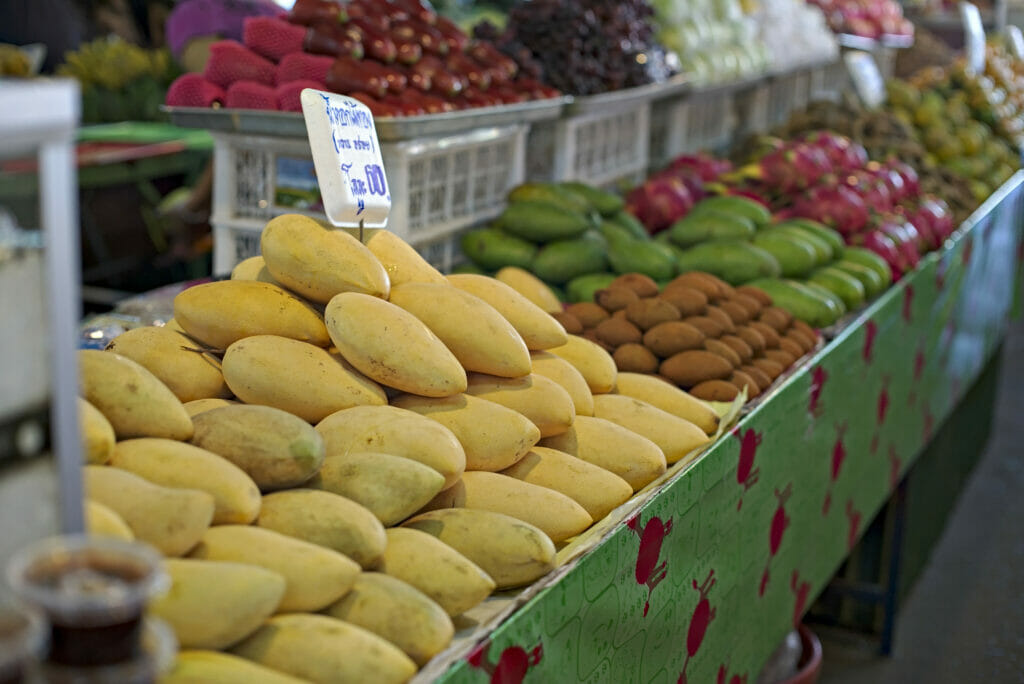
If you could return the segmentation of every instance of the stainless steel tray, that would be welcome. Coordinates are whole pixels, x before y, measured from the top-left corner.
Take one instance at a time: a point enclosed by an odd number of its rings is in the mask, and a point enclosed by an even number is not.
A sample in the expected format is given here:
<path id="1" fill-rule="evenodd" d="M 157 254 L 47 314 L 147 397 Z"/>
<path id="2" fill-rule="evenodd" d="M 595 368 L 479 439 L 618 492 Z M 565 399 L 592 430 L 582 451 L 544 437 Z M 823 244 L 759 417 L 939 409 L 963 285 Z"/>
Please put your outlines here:
<path id="1" fill-rule="evenodd" d="M 500 106 L 476 108 L 445 113 L 403 117 L 374 117 L 378 138 L 382 141 L 397 141 L 458 133 L 473 129 L 535 122 L 558 118 L 572 97 L 561 97 Z M 219 108 L 164 107 L 172 122 L 179 126 L 225 132 L 283 137 L 304 138 L 306 134 L 304 118 L 300 113 L 271 111 Z"/>

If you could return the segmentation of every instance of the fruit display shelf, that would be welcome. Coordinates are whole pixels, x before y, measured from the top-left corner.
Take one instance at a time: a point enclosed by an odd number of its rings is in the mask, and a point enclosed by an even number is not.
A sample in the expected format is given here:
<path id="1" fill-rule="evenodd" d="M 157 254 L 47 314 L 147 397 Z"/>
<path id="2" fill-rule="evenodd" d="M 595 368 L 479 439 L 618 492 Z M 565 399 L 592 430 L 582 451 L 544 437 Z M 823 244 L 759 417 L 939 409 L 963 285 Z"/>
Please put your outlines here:
<path id="1" fill-rule="evenodd" d="M 710 681 L 735 676 L 752 678 L 782 638 L 800 619 L 922 450 L 971 386 L 1001 341 L 1016 289 L 1012 287 L 1021 265 L 1021 218 L 1024 213 L 1024 173 L 1017 172 L 947 242 L 877 300 L 767 400 L 739 422 L 729 435 L 651 492 L 625 521 L 609 530 L 591 548 L 531 591 L 530 599 L 468 653 L 453 660 L 436 659 L 414 681 L 472 682 L 499 681 L 511 674 L 534 681 Z"/>

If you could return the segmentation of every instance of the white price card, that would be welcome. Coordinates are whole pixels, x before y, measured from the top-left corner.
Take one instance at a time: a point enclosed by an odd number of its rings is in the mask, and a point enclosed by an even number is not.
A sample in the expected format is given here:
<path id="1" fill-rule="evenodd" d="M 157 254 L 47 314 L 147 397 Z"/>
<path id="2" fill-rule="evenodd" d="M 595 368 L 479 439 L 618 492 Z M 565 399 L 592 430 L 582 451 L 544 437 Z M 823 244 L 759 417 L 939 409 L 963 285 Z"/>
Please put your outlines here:
<path id="1" fill-rule="evenodd" d="M 872 109 L 881 106 L 886 98 L 885 83 L 874 57 L 870 53 L 856 50 L 851 50 L 845 53 L 844 58 L 848 71 L 853 81 L 856 92 L 865 106 Z"/>
<path id="2" fill-rule="evenodd" d="M 969 2 L 959 2 L 959 9 L 965 33 L 965 52 L 967 60 L 967 67 L 971 72 L 980 74 L 984 72 L 986 59 L 985 42 L 985 35 L 981 15 L 977 6 Z"/>
<path id="3" fill-rule="evenodd" d="M 1013 55 L 1018 59 L 1024 59 L 1024 34 L 1019 27 L 1012 25 L 1008 25 L 1005 30 L 1008 44 Z"/>
<path id="4" fill-rule="evenodd" d="M 353 98 L 312 89 L 304 89 L 300 97 L 315 168 L 326 215 L 333 225 L 355 227 L 362 224 L 368 227 L 385 227 L 392 203 L 372 114 L 366 106 Z"/>

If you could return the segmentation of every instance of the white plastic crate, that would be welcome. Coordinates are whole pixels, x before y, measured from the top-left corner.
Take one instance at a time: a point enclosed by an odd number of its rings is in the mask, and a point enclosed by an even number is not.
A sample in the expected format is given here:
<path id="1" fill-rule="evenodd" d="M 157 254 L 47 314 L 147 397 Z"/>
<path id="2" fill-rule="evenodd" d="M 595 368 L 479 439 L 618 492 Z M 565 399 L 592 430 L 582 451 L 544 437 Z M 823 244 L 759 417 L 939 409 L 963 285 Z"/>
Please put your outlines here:
<path id="1" fill-rule="evenodd" d="M 459 230 L 496 216 L 503 208 L 507 191 L 524 180 L 526 134 L 527 125 L 482 129 L 439 138 L 380 143 L 393 201 L 388 228 L 414 246 L 435 245 L 453 236 Z M 258 253 L 258 233 L 269 218 L 284 213 L 301 213 L 323 218 L 308 141 L 303 139 L 215 133 L 214 209 L 211 223 L 214 228 L 214 274 L 228 273 L 240 260 Z"/>
<path id="2" fill-rule="evenodd" d="M 732 140 L 737 122 L 734 106 L 734 97 L 732 92 L 694 93 L 684 97 L 667 99 L 654 103 L 652 107 L 650 133 L 650 164 L 652 168 L 659 168 L 680 155 L 706 150 L 715 151 L 727 146 Z"/>
<path id="3" fill-rule="evenodd" d="M 840 60 L 829 64 L 813 67 L 810 72 L 810 86 L 809 101 L 826 100 L 836 102 L 841 101 L 849 86 L 849 76 L 844 62 Z"/>
<path id="4" fill-rule="evenodd" d="M 762 81 L 743 91 L 736 94 L 734 111 L 737 119 L 737 132 L 741 136 L 764 133 L 769 129 L 769 109 L 771 89 L 770 81 Z"/>

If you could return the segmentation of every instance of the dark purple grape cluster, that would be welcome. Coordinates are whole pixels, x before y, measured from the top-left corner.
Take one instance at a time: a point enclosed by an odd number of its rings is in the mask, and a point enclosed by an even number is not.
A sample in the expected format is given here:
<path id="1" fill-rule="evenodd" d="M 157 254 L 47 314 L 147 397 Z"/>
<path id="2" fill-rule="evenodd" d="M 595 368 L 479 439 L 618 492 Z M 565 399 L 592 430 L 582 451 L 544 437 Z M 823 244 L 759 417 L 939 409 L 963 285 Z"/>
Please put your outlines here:
<path id="1" fill-rule="evenodd" d="M 642 85 L 667 78 L 673 71 L 661 46 L 655 41 L 651 18 L 654 12 L 646 0 L 526 0 L 509 9 L 507 31 L 493 40 L 527 72 L 542 73 L 546 83 L 564 92 L 577 95 L 589 95 Z"/>

